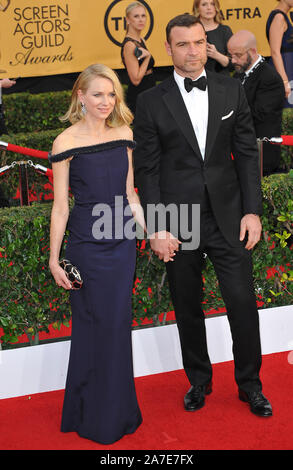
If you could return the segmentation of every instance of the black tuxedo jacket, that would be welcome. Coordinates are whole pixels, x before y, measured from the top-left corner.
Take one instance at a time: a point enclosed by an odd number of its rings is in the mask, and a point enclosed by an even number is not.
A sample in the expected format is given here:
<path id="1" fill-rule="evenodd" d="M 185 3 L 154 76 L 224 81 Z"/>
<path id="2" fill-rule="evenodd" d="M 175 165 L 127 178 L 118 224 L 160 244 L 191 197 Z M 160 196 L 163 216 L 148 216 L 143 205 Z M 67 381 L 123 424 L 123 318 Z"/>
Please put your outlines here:
<path id="1" fill-rule="evenodd" d="M 135 182 L 146 215 L 148 204 L 186 204 L 201 204 L 205 187 L 208 191 L 213 212 L 222 233 L 231 245 L 239 245 L 240 218 L 247 213 L 262 214 L 262 201 L 258 149 L 251 115 L 242 85 L 237 80 L 207 71 L 209 104 L 209 113 L 205 157 L 203 161 L 191 122 L 179 89 L 174 79 L 173 75 L 157 86 L 139 95 L 134 122 L 134 138 L 137 144 L 134 154 Z M 156 230 L 161 230 L 169 228 L 158 223 Z"/>
<path id="2" fill-rule="evenodd" d="M 285 91 L 282 78 L 276 70 L 266 62 L 262 62 L 247 78 L 243 86 L 246 94 L 247 100 L 251 110 L 257 137 L 278 137 L 281 135 L 282 123 L 282 117 L 283 105 L 285 97 Z"/>

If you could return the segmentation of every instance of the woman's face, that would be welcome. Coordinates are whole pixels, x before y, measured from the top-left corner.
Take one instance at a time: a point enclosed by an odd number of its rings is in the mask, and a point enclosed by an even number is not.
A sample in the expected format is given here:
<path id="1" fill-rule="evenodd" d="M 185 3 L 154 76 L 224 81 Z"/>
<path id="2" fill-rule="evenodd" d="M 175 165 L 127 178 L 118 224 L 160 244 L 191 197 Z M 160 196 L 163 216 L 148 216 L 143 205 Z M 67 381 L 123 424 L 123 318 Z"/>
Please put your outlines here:
<path id="1" fill-rule="evenodd" d="M 215 18 L 216 14 L 215 2 L 212 0 L 201 0 L 198 7 L 198 10 L 200 18 L 206 20 L 210 20 Z"/>
<path id="2" fill-rule="evenodd" d="M 86 108 L 86 116 L 88 116 L 98 120 L 106 120 L 114 109 L 116 102 L 116 97 L 113 84 L 111 80 L 107 78 L 101 77 L 96 77 L 91 80 L 89 87 L 84 94 L 81 90 L 78 90 L 78 95 L 81 103 L 84 103 Z"/>
<path id="3" fill-rule="evenodd" d="M 145 28 L 147 18 L 145 9 L 142 7 L 135 7 L 130 11 L 128 16 L 127 17 L 127 23 L 135 29 L 141 31 Z"/>

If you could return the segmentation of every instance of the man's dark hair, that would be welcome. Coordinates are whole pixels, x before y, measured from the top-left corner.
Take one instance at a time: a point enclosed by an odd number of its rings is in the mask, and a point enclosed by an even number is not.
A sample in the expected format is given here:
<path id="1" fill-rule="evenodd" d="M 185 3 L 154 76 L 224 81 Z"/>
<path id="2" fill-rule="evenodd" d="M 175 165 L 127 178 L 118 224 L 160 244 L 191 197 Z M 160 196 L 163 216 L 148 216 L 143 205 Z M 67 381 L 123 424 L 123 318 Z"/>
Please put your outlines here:
<path id="1" fill-rule="evenodd" d="M 166 38 L 168 43 L 170 43 L 170 35 L 172 28 L 176 26 L 183 27 L 190 27 L 199 24 L 204 28 L 203 24 L 202 23 L 199 18 L 200 17 L 195 17 L 195 16 L 188 13 L 184 13 L 184 14 L 179 15 L 170 20 L 166 28 Z"/>

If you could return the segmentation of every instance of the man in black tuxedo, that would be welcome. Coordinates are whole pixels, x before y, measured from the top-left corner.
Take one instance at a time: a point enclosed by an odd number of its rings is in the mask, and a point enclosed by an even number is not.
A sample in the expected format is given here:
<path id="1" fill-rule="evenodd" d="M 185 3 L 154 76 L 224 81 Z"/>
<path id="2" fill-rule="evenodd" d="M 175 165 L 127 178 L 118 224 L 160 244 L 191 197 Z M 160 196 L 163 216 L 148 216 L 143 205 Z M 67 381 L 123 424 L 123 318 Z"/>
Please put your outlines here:
<path id="1" fill-rule="evenodd" d="M 278 72 L 266 62 L 264 58 L 257 52 L 257 42 L 255 36 L 250 31 L 242 30 L 234 34 L 230 39 L 228 43 L 228 51 L 236 72 L 235 78 L 239 78 L 243 84 L 252 115 L 257 138 L 269 137 L 280 137 L 282 132 L 282 116 L 285 91 L 283 81 Z M 279 168 L 281 155 L 281 147 L 278 145 L 273 145 L 269 143 L 263 143 L 263 175 L 265 176 L 277 172 Z"/>
<path id="2" fill-rule="evenodd" d="M 271 416 L 272 407 L 262 393 L 262 386 L 259 376 L 261 364 L 261 352 L 258 314 L 252 276 L 251 250 L 260 238 L 262 202 L 257 145 L 250 112 L 242 86 L 238 81 L 218 74 L 206 72 L 204 68 L 207 59 L 206 46 L 206 35 L 202 24 L 193 15 L 183 14 L 168 22 L 166 48 L 174 63 L 174 74 L 157 86 L 141 94 L 138 99 L 134 125 L 134 137 L 137 143 L 134 155 L 135 176 L 141 203 L 144 209 L 152 248 L 159 258 L 165 261 L 181 344 L 184 368 L 191 386 L 184 398 L 185 409 L 192 412 L 205 404 L 205 395 L 212 391 L 212 368 L 207 349 L 204 313 L 202 309 L 202 270 L 205 253 L 209 256 L 215 268 L 225 303 L 232 332 L 236 382 L 238 386 L 240 399 L 249 403 L 251 411 L 261 416 Z M 149 215 L 154 213 L 154 206 L 177 208 L 180 217 L 182 206 L 189 208 L 187 221 L 185 214 L 182 221 L 192 227 L 192 207 L 200 204 L 200 243 L 198 247 L 188 244 L 180 234 L 170 233 L 171 219 L 175 212 L 170 210 L 169 217 L 157 217 L 155 224 Z M 183 228 L 184 235 L 189 231 Z"/>

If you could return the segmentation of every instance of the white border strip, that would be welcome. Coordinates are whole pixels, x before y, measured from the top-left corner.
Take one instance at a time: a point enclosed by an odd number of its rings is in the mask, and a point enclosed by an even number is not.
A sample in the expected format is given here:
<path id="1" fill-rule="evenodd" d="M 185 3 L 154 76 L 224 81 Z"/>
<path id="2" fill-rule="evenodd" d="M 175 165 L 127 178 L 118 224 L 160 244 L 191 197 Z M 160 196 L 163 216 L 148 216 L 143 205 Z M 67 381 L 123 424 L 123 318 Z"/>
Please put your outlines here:
<path id="1" fill-rule="evenodd" d="M 70 348 L 70 341 L 61 341 L 43 345 L 0 351 L 0 399 L 8 398 L 64 389 Z M 136 377 L 182 369 L 182 362 L 177 324 L 136 330 L 132 331 L 133 345 L 134 375 Z M 293 306 L 277 307 L 259 311 L 262 348 L 262 354 L 267 354 L 285 351 L 293 349 Z M 229 324 L 226 316 L 206 318 L 207 338 L 210 357 L 212 363 L 224 362 L 232 360 L 232 343 Z"/>

